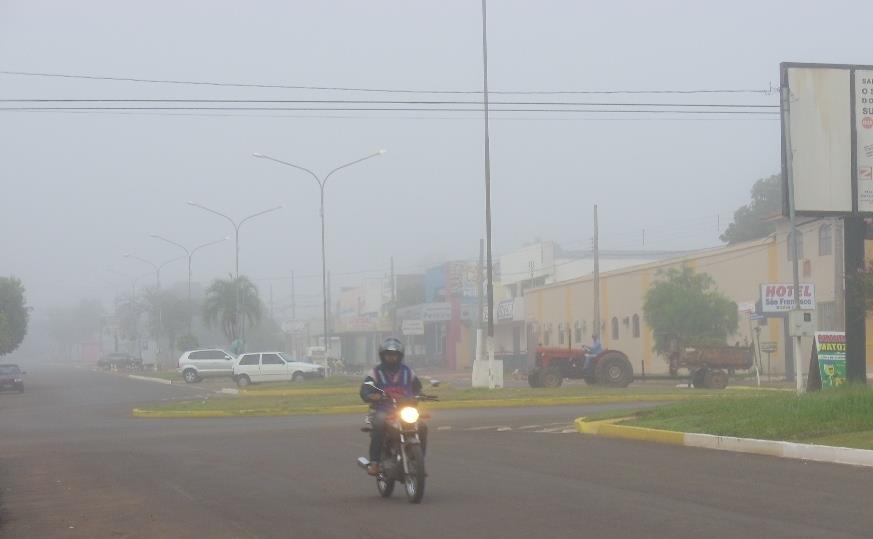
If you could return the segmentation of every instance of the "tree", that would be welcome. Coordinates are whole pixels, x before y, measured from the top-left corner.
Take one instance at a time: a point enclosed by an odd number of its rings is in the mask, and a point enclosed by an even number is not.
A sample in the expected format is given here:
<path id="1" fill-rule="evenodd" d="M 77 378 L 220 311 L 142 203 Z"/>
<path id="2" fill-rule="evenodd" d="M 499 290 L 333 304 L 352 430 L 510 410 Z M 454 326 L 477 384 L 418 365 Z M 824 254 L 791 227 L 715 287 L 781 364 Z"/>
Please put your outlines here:
<path id="1" fill-rule="evenodd" d="M 171 291 L 150 288 L 143 295 L 144 310 L 147 314 L 149 332 L 151 336 L 157 340 L 164 339 L 167 344 L 166 351 L 173 351 L 177 343 L 177 337 L 187 330 L 189 317 L 186 300 Z"/>
<path id="2" fill-rule="evenodd" d="M 0 356 L 9 354 L 19 347 L 27 333 L 29 318 L 29 310 L 26 305 L 25 290 L 20 280 L 14 277 L 0 277 Z"/>
<path id="3" fill-rule="evenodd" d="M 230 275 L 228 279 L 215 279 L 207 289 L 203 307 L 203 318 L 206 324 L 210 326 L 218 325 L 224 334 L 230 341 L 234 341 L 239 337 L 240 323 L 237 312 L 238 310 L 243 321 L 247 321 L 250 326 L 254 326 L 260 322 L 263 310 L 263 306 L 256 286 L 245 275 L 234 279 Z"/>
<path id="4" fill-rule="evenodd" d="M 707 273 L 698 273 L 688 266 L 657 271 L 655 282 L 646 293 L 643 310 L 646 323 L 652 328 L 655 341 L 654 348 L 657 353 L 666 354 L 670 351 L 671 343 L 674 338 L 684 345 L 725 344 L 728 336 L 736 332 L 738 325 L 738 316 L 737 305 L 718 291 L 712 278 Z"/>
<path id="5" fill-rule="evenodd" d="M 59 352 L 69 357 L 74 346 L 84 341 L 99 338 L 102 320 L 105 313 L 100 302 L 93 299 L 82 299 L 75 306 L 54 308 L 47 312 L 47 328 L 51 337 L 59 347 Z"/>
<path id="6" fill-rule="evenodd" d="M 720 237 L 722 241 L 732 244 L 762 238 L 767 236 L 775 231 L 775 223 L 770 219 L 781 214 L 782 204 L 781 175 L 773 175 L 759 180 L 752 186 L 750 203 L 739 208 L 734 213 L 734 220 Z"/>

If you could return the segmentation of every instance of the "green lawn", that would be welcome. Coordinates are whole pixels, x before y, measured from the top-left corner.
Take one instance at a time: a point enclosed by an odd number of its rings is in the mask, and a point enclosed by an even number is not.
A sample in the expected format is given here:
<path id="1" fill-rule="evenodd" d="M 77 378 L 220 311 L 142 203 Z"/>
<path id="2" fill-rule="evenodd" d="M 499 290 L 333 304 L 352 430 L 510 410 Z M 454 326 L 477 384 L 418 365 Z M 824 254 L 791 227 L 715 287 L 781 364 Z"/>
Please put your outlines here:
<path id="1" fill-rule="evenodd" d="M 873 391 L 864 386 L 825 390 L 798 396 L 788 392 L 772 392 L 726 393 L 710 399 L 681 402 L 636 412 L 633 419 L 622 424 L 678 431 L 762 439 L 781 440 L 865 448 L 873 448 Z"/>

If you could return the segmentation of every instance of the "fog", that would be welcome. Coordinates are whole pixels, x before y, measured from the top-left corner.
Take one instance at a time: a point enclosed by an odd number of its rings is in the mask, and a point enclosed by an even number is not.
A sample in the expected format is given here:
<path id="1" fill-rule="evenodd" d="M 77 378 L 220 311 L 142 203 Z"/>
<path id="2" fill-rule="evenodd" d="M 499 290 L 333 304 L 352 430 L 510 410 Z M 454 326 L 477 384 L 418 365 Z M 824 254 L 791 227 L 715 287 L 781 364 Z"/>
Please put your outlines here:
<path id="1" fill-rule="evenodd" d="M 399 271 L 418 271 L 445 260 L 476 257 L 483 232 L 483 127 L 479 114 L 439 112 L 228 112 L 198 117 L 201 112 L 0 112 L 0 274 L 20 276 L 35 312 L 96 297 L 107 305 L 150 267 L 121 255 L 126 252 L 160 263 L 180 255 L 179 249 L 148 236 L 157 233 L 190 247 L 233 234 L 227 221 L 185 204 L 192 200 L 238 218 L 282 203 L 285 209 L 250 221 L 241 231 L 240 269 L 265 291 L 272 279 L 276 296 L 287 302 L 293 269 L 304 314 L 318 314 L 321 266 L 317 185 L 305 173 L 250 156 L 257 151 L 325 173 L 338 165 L 385 148 L 388 153 L 337 173 L 326 187 L 327 253 L 334 289 L 386 273 L 393 255 Z M 0 70 L 193 81 L 433 90 L 481 89 L 481 22 L 478 2 L 171 2 L 123 3 L 108 1 L 54 2 L 0 0 Z M 641 228 L 651 228 L 646 248 L 683 249 L 714 245 L 754 181 L 779 170 L 779 124 L 776 116 L 706 116 L 638 114 L 494 113 L 492 124 L 494 244 L 497 255 L 538 237 L 578 247 L 589 245 L 593 202 L 600 205 L 603 248 L 640 248 Z M 766 89 L 777 86 L 779 61 L 869 62 L 869 2 L 798 2 L 499 2 L 489 6 L 490 85 L 493 90 L 621 90 Z M 286 99 L 476 99 L 476 95 L 406 95 L 139 83 L 115 81 L 0 75 L 0 98 Z M 501 96 L 505 99 L 635 102 L 700 102 L 777 104 L 777 95 Z M 200 285 L 234 271 L 233 241 L 201 250 L 194 259 L 193 278 Z M 184 261 L 166 266 L 161 279 L 168 286 L 186 280 Z"/>

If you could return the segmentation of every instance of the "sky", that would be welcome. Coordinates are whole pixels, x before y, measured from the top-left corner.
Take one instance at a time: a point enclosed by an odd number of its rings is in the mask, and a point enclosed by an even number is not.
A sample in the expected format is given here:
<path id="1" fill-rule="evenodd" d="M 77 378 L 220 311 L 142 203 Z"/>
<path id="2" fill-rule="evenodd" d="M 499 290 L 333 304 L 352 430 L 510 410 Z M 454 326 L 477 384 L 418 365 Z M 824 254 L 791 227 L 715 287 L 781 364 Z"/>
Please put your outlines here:
<path id="1" fill-rule="evenodd" d="M 475 258 L 484 229 L 484 126 L 481 113 L 287 111 L 222 113 L 141 111 L 33 112 L 0 110 L 0 274 L 21 277 L 36 310 L 93 296 L 107 302 L 151 269 L 123 252 L 162 263 L 183 252 L 148 235 L 156 233 L 191 247 L 234 234 L 227 221 L 186 204 L 191 200 L 238 218 L 281 204 L 284 209 L 251 220 L 241 228 L 240 271 L 287 300 L 293 269 L 302 310 L 318 313 L 321 265 L 318 186 L 306 173 L 251 156 L 261 152 L 321 173 L 384 148 L 388 153 L 337 172 L 326 187 L 327 260 L 335 288 L 386 273 L 392 256 L 399 272 L 411 272 L 448 259 Z M 0 0 L 0 71 L 276 85 L 429 90 L 480 90 L 482 86 L 482 25 L 479 1 L 152 1 L 148 2 Z M 754 180 L 779 172 L 779 116 L 616 113 L 493 113 L 491 122 L 493 235 L 495 256 L 537 239 L 556 240 L 573 249 L 591 245 L 593 204 L 599 207 L 602 249 L 687 249 L 716 245 L 737 206 L 746 203 Z M 769 89 L 777 87 L 780 61 L 873 63 L 870 41 L 873 5 L 870 1 L 598 2 L 492 0 L 488 7 L 489 84 L 491 91 Z M 0 74 L 0 99 L 276 99 L 481 100 L 477 94 L 410 94 L 143 83 Z M 778 93 L 729 94 L 491 95 L 493 101 L 543 101 L 778 104 Z M 234 271 L 233 240 L 199 251 L 193 261 L 194 280 L 203 283 Z M 186 280 L 186 264 L 175 261 L 161 272 L 165 286 Z"/>

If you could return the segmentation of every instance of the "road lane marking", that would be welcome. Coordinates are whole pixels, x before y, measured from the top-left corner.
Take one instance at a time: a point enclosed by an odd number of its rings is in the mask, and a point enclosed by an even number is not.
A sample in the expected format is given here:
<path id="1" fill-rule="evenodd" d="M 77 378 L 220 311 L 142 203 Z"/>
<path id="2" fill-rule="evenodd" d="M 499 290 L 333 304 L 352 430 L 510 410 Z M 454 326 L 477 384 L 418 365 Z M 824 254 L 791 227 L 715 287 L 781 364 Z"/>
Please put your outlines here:
<path id="1" fill-rule="evenodd" d="M 511 431 L 513 429 L 510 427 L 501 427 L 496 430 L 499 432 Z"/>
<path id="2" fill-rule="evenodd" d="M 474 427 L 463 429 L 466 431 L 478 431 L 482 430 L 497 429 L 502 427 L 500 426 L 482 426 L 480 427 Z"/>
<path id="3" fill-rule="evenodd" d="M 439 431 L 451 430 L 453 428 L 450 426 L 440 426 L 436 428 Z"/>
<path id="4" fill-rule="evenodd" d="M 518 430 L 523 430 L 528 429 L 539 428 L 543 426 L 541 425 L 528 425 L 526 426 L 518 427 L 517 431 Z"/>

